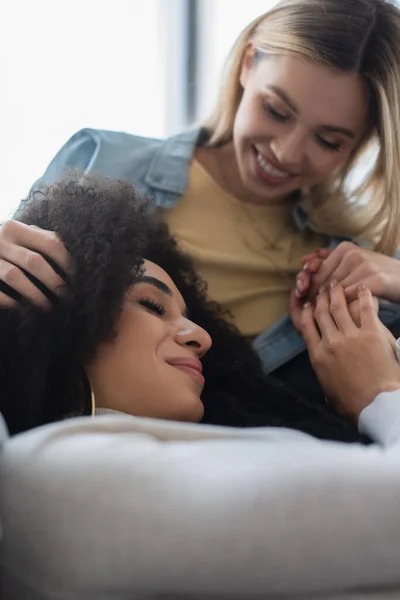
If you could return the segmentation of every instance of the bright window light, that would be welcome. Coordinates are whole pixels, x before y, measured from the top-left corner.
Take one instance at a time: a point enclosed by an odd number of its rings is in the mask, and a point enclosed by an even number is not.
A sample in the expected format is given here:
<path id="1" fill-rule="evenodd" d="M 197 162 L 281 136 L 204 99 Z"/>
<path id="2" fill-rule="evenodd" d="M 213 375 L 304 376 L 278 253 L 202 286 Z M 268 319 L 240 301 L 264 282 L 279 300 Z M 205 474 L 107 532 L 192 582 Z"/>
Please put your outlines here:
<path id="1" fill-rule="evenodd" d="M 164 103 L 164 80 L 160 30 L 160 0 L 14 0 L 1 3 L 0 14 L 0 156 L 2 176 L 0 203 L 0 222 L 8 217 L 44 170 L 58 149 L 74 132 L 84 127 L 121 130 L 148 136 L 163 137 L 166 131 Z"/>

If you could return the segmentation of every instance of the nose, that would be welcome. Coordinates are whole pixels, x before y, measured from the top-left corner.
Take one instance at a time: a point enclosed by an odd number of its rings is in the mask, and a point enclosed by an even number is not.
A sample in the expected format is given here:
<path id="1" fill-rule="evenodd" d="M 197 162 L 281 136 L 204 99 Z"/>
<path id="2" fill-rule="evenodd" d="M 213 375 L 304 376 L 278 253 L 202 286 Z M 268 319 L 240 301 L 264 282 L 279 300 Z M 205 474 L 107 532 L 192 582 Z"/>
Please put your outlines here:
<path id="1" fill-rule="evenodd" d="M 212 341 L 211 337 L 206 330 L 196 324 L 188 319 L 184 319 L 183 323 L 177 330 L 175 337 L 175 341 L 182 346 L 185 346 L 191 348 L 196 356 L 200 358 L 205 355 L 212 345 Z"/>
<path id="2" fill-rule="evenodd" d="M 284 133 L 282 132 L 273 139 L 271 143 L 271 148 L 280 164 L 289 169 L 298 169 L 303 162 L 306 142 L 304 133 L 299 126 L 295 126 Z"/>

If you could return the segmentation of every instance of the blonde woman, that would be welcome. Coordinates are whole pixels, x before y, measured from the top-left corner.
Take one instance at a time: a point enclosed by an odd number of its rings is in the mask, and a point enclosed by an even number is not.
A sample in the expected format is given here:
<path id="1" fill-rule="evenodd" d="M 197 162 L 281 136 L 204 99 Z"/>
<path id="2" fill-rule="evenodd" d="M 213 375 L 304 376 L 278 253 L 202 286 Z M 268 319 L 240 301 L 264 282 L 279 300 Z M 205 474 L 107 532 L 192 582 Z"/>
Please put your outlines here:
<path id="1" fill-rule="evenodd" d="M 231 52 L 215 110 L 203 126 L 162 141 L 113 132 L 84 129 L 73 136 L 54 158 L 41 180 L 49 184 L 68 166 L 126 178 L 152 197 L 156 209 L 163 214 L 180 246 L 194 261 L 200 276 L 207 281 L 210 297 L 220 302 L 242 334 L 252 339 L 267 371 L 290 381 L 298 391 L 323 398 L 307 357 L 304 344 L 287 313 L 290 294 L 304 255 L 311 255 L 316 247 L 336 248 L 331 255 L 354 253 L 354 244 L 340 245 L 344 238 L 368 243 L 374 251 L 362 256 L 368 272 L 378 268 L 387 283 L 381 287 L 368 284 L 373 293 L 391 301 L 400 299 L 400 264 L 392 257 L 400 238 L 400 9 L 390 0 L 285 0 L 250 24 L 241 34 Z M 39 304 L 46 300 L 24 273 L 24 269 L 52 289 L 62 286 L 61 280 L 35 252 L 42 251 L 48 234 L 36 229 L 15 233 L 14 228 L 0 232 L 0 277 L 24 296 Z M 386 303 L 379 316 L 388 326 L 396 321 L 398 310 Z M 298 296 L 308 290 L 309 282 L 300 277 Z M 351 282 L 355 289 L 369 274 L 364 271 Z M 55 240 L 52 259 L 62 256 L 62 248 Z M 358 164 L 362 185 L 355 185 Z M 4 296 L 0 301 L 5 306 L 10 300 Z"/>

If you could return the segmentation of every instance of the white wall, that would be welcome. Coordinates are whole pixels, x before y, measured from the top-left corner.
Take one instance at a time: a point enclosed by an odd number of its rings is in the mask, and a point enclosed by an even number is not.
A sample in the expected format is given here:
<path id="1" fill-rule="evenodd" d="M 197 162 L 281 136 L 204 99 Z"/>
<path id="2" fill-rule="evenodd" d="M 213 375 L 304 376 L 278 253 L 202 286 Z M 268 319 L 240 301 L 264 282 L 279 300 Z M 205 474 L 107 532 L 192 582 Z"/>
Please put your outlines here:
<path id="1" fill-rule="evenodd" d="M 166 132 L 165 95 L 165 77 L 163 61 L 165 40 L 160 25 L 160 0 L 3 0 L 0 4 L 0 162 L 1 166 L 0 221 L 5 219 L 27 193 L 31 185 L 41 174 L 57 150 L 76 130 L 86 126 L 108 129 L 123 130 L 151 136 L 164 136 Z"/>

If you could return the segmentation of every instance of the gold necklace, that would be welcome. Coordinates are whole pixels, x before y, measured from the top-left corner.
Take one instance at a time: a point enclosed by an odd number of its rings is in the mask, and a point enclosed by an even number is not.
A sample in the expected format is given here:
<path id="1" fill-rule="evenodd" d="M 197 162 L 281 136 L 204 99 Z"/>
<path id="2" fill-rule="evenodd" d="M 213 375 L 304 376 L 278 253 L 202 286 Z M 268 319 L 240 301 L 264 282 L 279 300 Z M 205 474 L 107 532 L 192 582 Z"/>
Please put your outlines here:
<path id="1" fill-rule="evenodd" d="M 244 246 L 253 254 L 260 256 L 271 265 L 273 273 L 280 276 L 290 288 L 294 285 L 295 273 L 291 273 L 276 262 L 273 255 L 279 248 L 278 243 L 286 226 L 280 232 L 278 237 L 272 241 L 266 238 L 260 230 L 255 221 L 250 218 L 248 219 L 252 227 L 264 242 L 265 242 L 261 251 L 259 245 L 251 243 L 243 230 L 240 216 L 237 219 L 237 229 Z M 292 240 L 289 250 L 289 255 L 292 251 L 292 247 L 294 240 Z M 247 211 L 243 211 L 247 218 L 248 216 Z"/>
<path id="2" fill-rule="evenodd" d="M 242 218 L 237 216 L 237 211 L 234 211 L 237 231 L 245 246 L 251 253 L 255 253 L 267 260 L 272 266 L 275 272 L 279 274 L 287 280 L 293 286 L 294 277 L 276 263 L 271 256 L 272 252 L 278 250 L 278 242 L 287 227 L 287 223 L 285 223 L 275 240 L 268 239 L 251 216 L 246 208 L 246 201 L 242 199 L 231 191 L 231 173 L 229 177 L 226 171 L 226 161 L 221 159 L 220 152 L 222 148 L 214 148 L 214 163 L 216 171 L 214 175 L 206 166 L 203 166 L 217 187 L 239 206 L 239 210 L 244 218 L 251 226 L 252 230 L 255 230 L 260 239 L 263 240 L 263 251 L 251 244 L 244 233 L 242 225 Z"/>
<path id="3" fill-rule="evenodd" d="M 238 220 L 238 225 L 243 241 L 251 244 L 249 249 L 260 254 L 260 250 L 255 243 L 253 246 L 250 241 L 249 243 L 247 237 L 240 226 L 242 219 L 249 225 L 252 231 L 255 231 L 258 237 L 262 242 L 262 251 L 261 255 L 264 256 L 264 252 L 279 250 L 279 242 L 282 241 L 284 232 L 288 229 L 289 222 L 285 220 L 286 216 L 284 214 L 284 222 L 279 229 L 278 233 L 273 239 L 265 233 L 262 227 L 259 226 L 260 219 L 253 217 L 245 202 L 239 200 L 238 203 L 241 215 Z M 254 239 L 252 235 L 252 240 Z"/>

